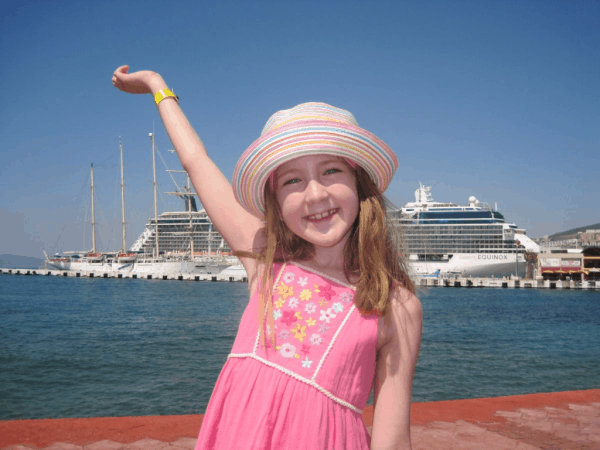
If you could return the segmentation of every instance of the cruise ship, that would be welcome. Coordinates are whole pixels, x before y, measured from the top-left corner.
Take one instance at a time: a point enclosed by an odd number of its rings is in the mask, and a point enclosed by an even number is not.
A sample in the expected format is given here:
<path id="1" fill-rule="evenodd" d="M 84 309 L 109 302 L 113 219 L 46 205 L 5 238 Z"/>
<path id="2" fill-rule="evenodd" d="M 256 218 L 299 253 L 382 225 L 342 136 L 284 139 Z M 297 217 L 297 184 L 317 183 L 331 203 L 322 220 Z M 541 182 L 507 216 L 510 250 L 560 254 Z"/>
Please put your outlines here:
<path id="1" fill-rule="evenodd" d="M 415 192 L 415 201 L 406 203 L 402 208 L 389 212 L 391 218 L 401 224 L 403 229 L 406 249 L 409 255 L 409 266 L 415 276 L 448 276 L 457 275 L 487 277 L 493 276 L 500 277 L 513 275 L 524 276 L 526 271 L 526 257 L 528 253 L 539 253 L 539 246 L 527 236 L 525 230 L 518 228 L 516 224 L 508 222 L 500 212 L 486 203 L 480 202 L 473 196 L 469 197 L 467 205 L 434 201 L 431 188 L 421 184 Z"/>

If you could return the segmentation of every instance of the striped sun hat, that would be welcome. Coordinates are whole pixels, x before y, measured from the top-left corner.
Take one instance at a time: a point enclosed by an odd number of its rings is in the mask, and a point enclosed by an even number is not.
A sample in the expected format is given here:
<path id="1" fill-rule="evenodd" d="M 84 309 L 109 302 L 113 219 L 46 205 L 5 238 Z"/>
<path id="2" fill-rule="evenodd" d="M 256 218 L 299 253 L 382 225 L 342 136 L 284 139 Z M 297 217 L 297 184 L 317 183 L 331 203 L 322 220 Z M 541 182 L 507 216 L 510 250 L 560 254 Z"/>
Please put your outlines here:
<path id="1" fill-rule="evenodd" d="M 260 218 L 264 218 L 265 212 L 264 192 L 266 183 L 271 174 L 281 165 L 300 156 L 326 154 L 342 157 L 362 167 L 371 177 L 380 191 L 384 192 L 391 180 L 398 165 L 397 157 L 387 145 L 373 134 L 359 127 L 354 117 L 350 112 L 322 103 L 304 103 L 290 109 L 277 112 L 268 120 L 259 138 L 243 153 L 236 166 L 233 176 L 233 188 L 236 199 L 246 210 Z"/>

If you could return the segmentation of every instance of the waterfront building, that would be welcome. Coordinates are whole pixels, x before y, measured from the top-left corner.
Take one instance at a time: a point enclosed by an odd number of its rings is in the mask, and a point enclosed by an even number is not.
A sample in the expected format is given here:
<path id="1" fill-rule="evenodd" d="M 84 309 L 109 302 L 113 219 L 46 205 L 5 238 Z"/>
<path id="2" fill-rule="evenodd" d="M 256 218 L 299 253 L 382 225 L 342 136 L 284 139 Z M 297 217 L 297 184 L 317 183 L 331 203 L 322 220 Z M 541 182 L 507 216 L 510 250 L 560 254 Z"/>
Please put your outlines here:
<path id="1" fill-rule="evenodd" d="M 543 252 L 538 255 L 538 274 L 545 280 L 573 280 L 582 281 L 587 280 L 591 281 L 600 280 L 600 247 L 588 247 L 583 249 L 556 249 Z"/>
<path id="2" fill-rule="evenodd" d="M 583 245 L 600 245 L 600 229 L 589 229 L 584 232 L 580 233 L 579 239 L 580 239 Z"/>

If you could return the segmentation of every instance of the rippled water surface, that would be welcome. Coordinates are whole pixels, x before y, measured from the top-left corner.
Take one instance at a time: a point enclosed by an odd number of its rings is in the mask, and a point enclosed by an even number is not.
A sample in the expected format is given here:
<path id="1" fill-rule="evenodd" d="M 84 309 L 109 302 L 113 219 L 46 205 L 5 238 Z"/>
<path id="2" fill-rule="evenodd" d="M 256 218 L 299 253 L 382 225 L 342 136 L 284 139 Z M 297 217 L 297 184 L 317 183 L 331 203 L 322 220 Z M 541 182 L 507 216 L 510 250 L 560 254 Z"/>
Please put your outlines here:
<path id="1" fill-rule="evenodd" d="M 0 420 L 20 418 L 193 414 L 204 412 L 214 384 L 233 342 L 239 321 L 247 301 L 246 284 L 149 280 L 12 276 L 3 274 L 0 278 Z M 420 358 L 415 377 L 413 395 L 414 402 L 594 388 L 600 388 L 600 292 L 435 288 L 419 293 L 424 309 L 424 331 Z"/>

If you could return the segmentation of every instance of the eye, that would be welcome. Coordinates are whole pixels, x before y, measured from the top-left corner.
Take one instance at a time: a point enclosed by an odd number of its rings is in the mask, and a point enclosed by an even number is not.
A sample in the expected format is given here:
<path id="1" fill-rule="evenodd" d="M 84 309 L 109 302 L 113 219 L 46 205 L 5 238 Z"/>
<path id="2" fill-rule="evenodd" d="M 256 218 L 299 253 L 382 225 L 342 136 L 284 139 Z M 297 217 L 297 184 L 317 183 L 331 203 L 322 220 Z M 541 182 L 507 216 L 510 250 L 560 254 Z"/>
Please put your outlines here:
<path id="1" fill-rule="evenodd" d="M 332 174 L 342 172 L 340 169 L 336 168 L 330 168 L 326 170 L 325 174 Z"/>
<path id="2" fill-rule="evenodd" d="M 300 181 L 300 179 L 298 178 L 293 178 L 283 183 L 283 186 L 288 185 L 294 184 Z"/>

